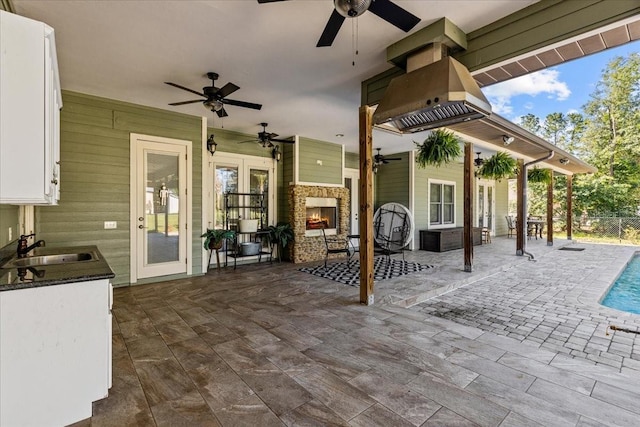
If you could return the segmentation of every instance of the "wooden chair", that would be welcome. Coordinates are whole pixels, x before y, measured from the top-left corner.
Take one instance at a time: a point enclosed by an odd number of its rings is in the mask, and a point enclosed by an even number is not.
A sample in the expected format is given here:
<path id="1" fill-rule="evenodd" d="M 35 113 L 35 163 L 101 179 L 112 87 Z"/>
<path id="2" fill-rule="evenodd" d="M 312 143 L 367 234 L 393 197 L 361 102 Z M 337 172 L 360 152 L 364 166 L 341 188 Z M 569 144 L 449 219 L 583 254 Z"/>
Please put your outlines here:
<path id="1" fill-rule="evenodd" d="M 339 236 L 327 236 L 323 227 L 322 232 L 325 244 L 326 250 L 324 266 L 326 270 L 327 266 L 327 261 L 330 254 L 337 254 L 344 253 L 346 256 L 346 260 L 349 266 L 351 256 L 351 252 L 349 246 L 349 239 L 343 238 Z"/>

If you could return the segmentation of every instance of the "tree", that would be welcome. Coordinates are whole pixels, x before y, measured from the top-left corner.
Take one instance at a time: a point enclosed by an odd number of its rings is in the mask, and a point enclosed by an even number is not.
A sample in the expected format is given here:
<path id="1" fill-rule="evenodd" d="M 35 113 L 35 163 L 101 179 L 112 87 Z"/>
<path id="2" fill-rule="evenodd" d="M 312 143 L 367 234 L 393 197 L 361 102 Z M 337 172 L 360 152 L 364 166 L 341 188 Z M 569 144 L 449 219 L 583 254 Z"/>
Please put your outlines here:
<path id="1" fill-rule="evenodd" d="M 529 131 L 537 135 L 539 135 L 541 128 L 540 121 L 538 117 L 531 113 L 529 113 L 521 117 L 520 122 L 520 126 Z"/>

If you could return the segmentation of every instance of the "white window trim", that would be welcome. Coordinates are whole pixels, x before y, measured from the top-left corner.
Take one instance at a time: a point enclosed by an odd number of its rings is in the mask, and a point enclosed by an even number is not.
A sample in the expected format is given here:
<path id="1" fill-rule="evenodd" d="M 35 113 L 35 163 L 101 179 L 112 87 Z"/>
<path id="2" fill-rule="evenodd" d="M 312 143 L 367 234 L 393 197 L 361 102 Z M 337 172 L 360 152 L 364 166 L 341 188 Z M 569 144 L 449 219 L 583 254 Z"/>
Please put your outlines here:
<path id="1" fill-rule="evenodd" d="M 427 219 L 428 229 L 435 229 L 452 228 L 456 227 L 457 209 L 457 186 L 455 181 L 450 181 L 428 178 L 427 189 L 428 193 L 427 200 L 428 205 L 427 208 Z M 453 207 L 453 223 L 441 224 L 434 225 L 430 223 L 431 197 L 431 184 L 437 184 L 448 185 L 453 186 L 454 195 L 453 200 L 454 200 Z M 444 204 L 444 198 L 443 201 Z"/>

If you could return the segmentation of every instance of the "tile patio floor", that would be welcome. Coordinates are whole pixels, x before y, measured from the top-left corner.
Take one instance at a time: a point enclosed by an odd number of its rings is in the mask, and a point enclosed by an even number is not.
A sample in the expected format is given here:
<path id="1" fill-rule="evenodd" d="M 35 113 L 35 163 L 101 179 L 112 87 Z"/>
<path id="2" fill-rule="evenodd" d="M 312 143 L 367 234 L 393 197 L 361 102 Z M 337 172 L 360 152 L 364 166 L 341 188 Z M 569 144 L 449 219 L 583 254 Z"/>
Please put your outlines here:
<path id="1" fill-rule="evenodd" d="M 113 385 L 109 397 L 94 404 L 94 417 L 76 424 L 102 426 L 280 426 L 284 425 L 389 426 L 640 426 L 640 344 L 635 335 L 617 331 L 606 335 L 608 324 L 640 330 L 640 317 L 599 306 L 600 297 L 637 248 L 556 241 L 550 248 L 541 240 L 528 243 L 537 261 L 515 256 L 515 239 L 495 238 L 492 244 L 475 247 L 474 273 L 462 272 L 462 250 L 439 254 L 421 251 L 407 253 L 407 259 L 438 266 L 434 272 L 414 274 L 376 283 L 376 305 L 368 307 L 358 304 L 358 289 L 297 271 L 300 265 L 284 264 L 242 266 L 184 280 L 114 290 Z M 557 250 L 566 243 L 586 248 L 581 252 Z"/>

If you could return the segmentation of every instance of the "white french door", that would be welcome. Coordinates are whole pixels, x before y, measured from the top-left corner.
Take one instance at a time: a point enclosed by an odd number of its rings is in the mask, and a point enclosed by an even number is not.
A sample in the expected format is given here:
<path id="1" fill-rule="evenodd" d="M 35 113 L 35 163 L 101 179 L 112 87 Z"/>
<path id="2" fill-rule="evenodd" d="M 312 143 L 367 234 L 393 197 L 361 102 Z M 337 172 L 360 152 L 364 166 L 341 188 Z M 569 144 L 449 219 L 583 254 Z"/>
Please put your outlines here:
<path id="1" fill-rule="evenodd" d="M 274 175 L 275 163 L 273 159 L 264 157 L 250 156 L 216 152 L 209 164 L 209 182 L 212 188 L 209 194 L 208 212 L 212 213 L 207 222 L 207 228 L 226 228 L 225 219 L 225 201 L 224 194 L 229 192 L 242 193 L 265 194 L 264 202 L 267 214 L 266 222 L 263 226 L 275 224 L 276 210 L 276 192 Z"/>
<path id="2" fill-rule="evenodd" d="M 190 272 L 191 257 L 188 249 L 191 243 L 190 232 L 190 190 L 191 183 L 188 160 L 191 156 L 191 142 L 132 134 L 131 139 L 131 282 L 135 283 L 137 279 L 184 273 Z"/>
<path id="3" fill-rule="evenodd" d="M 492 235 L 495 235 L 495 181 L 482 180 L 478 180 L 476 188 L 476 227 L 487 228 L 491 231 Z"/>

